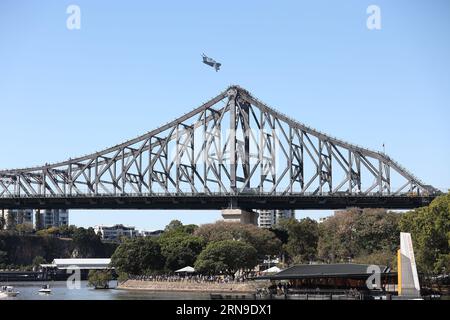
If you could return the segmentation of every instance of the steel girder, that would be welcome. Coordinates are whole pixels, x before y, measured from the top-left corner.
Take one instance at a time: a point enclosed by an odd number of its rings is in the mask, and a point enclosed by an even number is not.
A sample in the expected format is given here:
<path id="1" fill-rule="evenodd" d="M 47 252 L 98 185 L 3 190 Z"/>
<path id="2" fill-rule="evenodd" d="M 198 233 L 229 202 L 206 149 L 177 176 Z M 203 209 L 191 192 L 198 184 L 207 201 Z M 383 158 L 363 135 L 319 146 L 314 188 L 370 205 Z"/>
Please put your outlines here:
<path id="1" fill-rule="evenodd" d="M 100 152 L 59 163 L 30 168 L 0 171 L 0 199 L 60 197 L 133 196 L 150 197 L 154 195 L 175 197 L 186 195 L 216 196 L 221 195 L 235 197 L 240 195 L 291 196 L 363 196 L 368 197 L 429 196 L 437 194 L 437 189 L 425 184 L 385 154 L 357 146 L 335 138 L 306 126 L 271 108 L 238 86 L 232 86 L 216 97 L 181 117 L 151 132 Z"/>

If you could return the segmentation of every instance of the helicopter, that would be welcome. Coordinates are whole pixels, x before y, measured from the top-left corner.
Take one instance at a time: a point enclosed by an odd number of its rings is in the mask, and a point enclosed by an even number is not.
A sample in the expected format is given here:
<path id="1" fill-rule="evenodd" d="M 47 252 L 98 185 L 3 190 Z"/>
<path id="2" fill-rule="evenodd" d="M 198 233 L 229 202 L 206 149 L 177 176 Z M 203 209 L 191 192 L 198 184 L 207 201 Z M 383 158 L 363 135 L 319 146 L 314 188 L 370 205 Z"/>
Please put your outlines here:
<path id="1" fill-rule="evenodd" d="M 204 63 L 212 67 L 216 70 L 216 72 L 220 70 L 221 64 L 221 63 L 216 62 L 214 59 L 207 57 L 204 53 L 202 54 L 203 62 Z"/>

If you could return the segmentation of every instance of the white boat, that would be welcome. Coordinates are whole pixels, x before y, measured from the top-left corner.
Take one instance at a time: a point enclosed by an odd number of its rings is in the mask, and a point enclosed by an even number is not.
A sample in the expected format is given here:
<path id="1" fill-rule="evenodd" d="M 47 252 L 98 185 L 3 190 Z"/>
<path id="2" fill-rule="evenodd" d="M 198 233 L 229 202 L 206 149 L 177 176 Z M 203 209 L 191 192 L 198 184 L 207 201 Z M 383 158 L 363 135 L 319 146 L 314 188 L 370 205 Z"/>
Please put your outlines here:
<path id="1" fill-rule="evenodd" d="M 43 285 L 41 289 L 37 292 L 44 294 L 51 294 L 52 290 L 51 290 L 49 285 Z"/>
<path id="2" fill-rule="evenodd" d="M 12 286 L 2 286 L 0 289 L 0 296 L 5 297 L 16 297 L 19 293 L 19 291 L 15 290 L 16 289 Z"/>

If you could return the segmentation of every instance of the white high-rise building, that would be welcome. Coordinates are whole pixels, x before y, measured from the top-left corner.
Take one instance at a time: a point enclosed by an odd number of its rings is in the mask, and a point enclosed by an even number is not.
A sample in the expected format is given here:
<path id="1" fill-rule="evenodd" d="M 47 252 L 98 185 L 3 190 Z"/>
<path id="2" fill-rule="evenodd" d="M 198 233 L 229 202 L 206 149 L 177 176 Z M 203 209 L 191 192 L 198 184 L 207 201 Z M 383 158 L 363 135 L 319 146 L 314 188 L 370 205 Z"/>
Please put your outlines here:
<path id="1" fill-rule="evenodd" d="M 9 228 L 11 223 L 15 225 L 21 224 L 25 224 L 29 225 L 33 228 L 33 223 L 34 210 L 30 209 L 4 209 L 0 211 L 3 216 L 5 220 L 5 228 Z M 68 210 L 63 210 L 56 209 L 52 210 L 40 210 L 41 222 L 41 228 L 59 227 L 65 225 L 69 225 L 69 214 Z"/>
<path id="2" fill-rule="evenodd" d="M 286 219 L 295 218 L 295 210 L 292 210 L 288 209 L 286 210 L 259 210 L 257 211 L 259 215 L 258 222 L 258 226 L 262 228 L 272 228 L 279 224 L 279 223 L 282 219 Z"/>
<path id="3" fill-rule="evenodd" d="M 7 210 L 2 210 L 4 216 L 5 222 L 5 228 L 7 228 L 10 226 L 8 225 L 11 221 L 14 225 L 23 224 L 27 224 L 31 226 L 33 225 L 33 210 L 29 209 L 5 209 Z"/>
<path id="4" fill-rule="evenodd" d="M 163 230 L 149 231 L 141 230 L 140 232 L 139 230 L 138 236 L 143 237 L 158 237 L 165 232 Z"/>
<path id="5" fill-rule="evenodd" d="M 117 225 L 110 226 L 106 226 L 100 225 L 94 227 L 94 230 L 96 234 L 100 234 L 102 239 L 103 240 L 116 241 L 123 237 L 128 238 L 134 238 L 138 236 L 138 231 L 134 228 L 136 227 L 128 227 L 121 224 L 117 224 Z"/>
<path id="6" fill-rule="evenodd" d="M 43 210 L 40 212 L 41 218 L 41 222 L 42 226 L 44 229 L 52 227 L 58 227 L 66 225 L 69 225 L 69 212 L 68 210 L 60 209 L 53 209 L 49 210 Z"/>

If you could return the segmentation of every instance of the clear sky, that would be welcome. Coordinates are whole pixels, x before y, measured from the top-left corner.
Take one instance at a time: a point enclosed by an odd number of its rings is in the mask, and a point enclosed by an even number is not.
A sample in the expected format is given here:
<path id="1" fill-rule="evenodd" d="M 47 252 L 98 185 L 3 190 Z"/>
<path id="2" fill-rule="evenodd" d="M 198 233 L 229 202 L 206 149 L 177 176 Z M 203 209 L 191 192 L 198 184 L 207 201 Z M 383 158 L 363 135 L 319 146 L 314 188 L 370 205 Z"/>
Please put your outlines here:
<path id="1" fill-rule="evenodd" d="M 239 84 L 270 105 L 308 125 L 348 141 L 377 150 L 385 143 L 387 153 L 427 183 L 442 189 L 450 188 L 450 0 L 392 1 L 371 0 L 319 1 L 91 1 L 33 1 L 1 0 L 0 8 L 0 168 L 15 168 L 54 162 L 99 150 L 137 136 L 181 115 L 222 91 L 230 84 Z M 212 222 L 220 218 L 220 212 L 176 211 L 71 211 L 70 222 L 80 226 L 121 223 L 151 230 L 163 227 L 174 217 L 188 223 Z M 69 30 L 66 26 L 67 6 L 77 4 L 81 10 L 81 29 Z M 381 30 L 368 30 L 366 8 L 373 4 L 381 8 Z M 201 63 L 201 53 L 205 53 L 223 63 L 220 73 Z M 297 217 L 320 217 L 329 213 L 297 212 Z"/>

